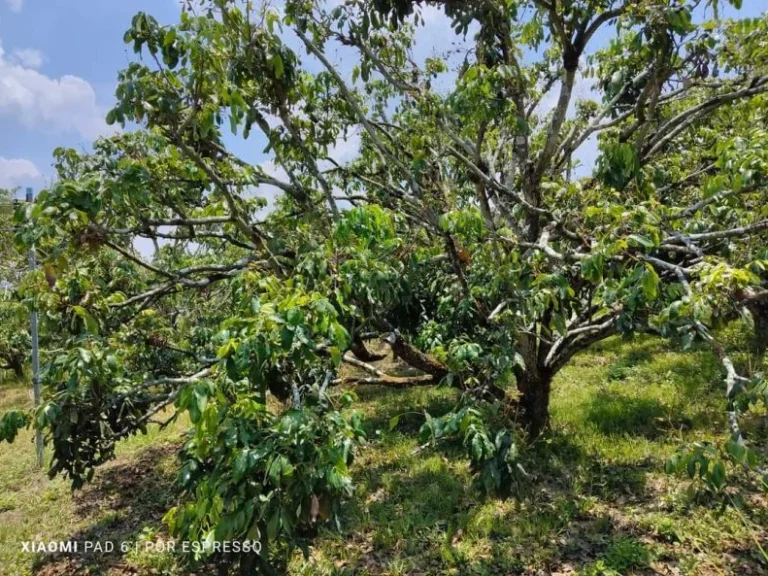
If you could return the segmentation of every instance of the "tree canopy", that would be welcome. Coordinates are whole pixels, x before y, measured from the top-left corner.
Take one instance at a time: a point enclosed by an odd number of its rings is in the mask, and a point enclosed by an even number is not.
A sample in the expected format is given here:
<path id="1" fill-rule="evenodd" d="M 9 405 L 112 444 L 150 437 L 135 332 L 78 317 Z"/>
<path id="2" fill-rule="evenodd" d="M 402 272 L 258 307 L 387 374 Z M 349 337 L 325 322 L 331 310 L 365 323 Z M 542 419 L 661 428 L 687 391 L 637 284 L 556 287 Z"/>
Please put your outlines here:
<path id="1" fill-rule="evenodd" d="M 25 362 L 30 353 L 29 318 L 26 310 L 17 297 L 16 289 L 26 269 L 27 263 L 27 254 L 20 253 L 14 249 L 14 190 L 0 189 L 0 370 L 11 370 L 18 379 L 23 375 Z"/>
<path id="2" fill-rule="evenodd" d="M 177 24 L 162 26 L 148 14 L 137 13 L 124 37 L 138 57 L 120 73 L 115 105 L 106 120 L 132 129 L 97 142 L 92 151 L 56 150 L 57 179 L 30 210 L 18 212 L 19 246 L 36 245 L 46 268 L 23 287 L 26 303 L 42 311 L 43 330 L 60 340 L 45 369 L 46 401 L 33 418 L 53 448 L 52 474 L 66 473 L 77 487 L 114 454 L 115 443 L 163 414 L 188 413 L 192 423 L 179 478 L 188 498 L 166 516 L 173 534 L 201 542 L 247 536 L 262 541 L 270 553 L 241 562 L 243 570 L 268 570 L 302 528 L 330 517 L 351 491 L 350 466 L 365 437 L 358 417 L 348 410 L 356 382 L 387 386 L 448 385 L 462 391 L 461 405 L 424 428 L 432 437 L 458 435 L 466 443 L 481 484 L 487 490 L 507 490 L 525 474 L 515 461 L 521 438 L 546 432 L 551 379 L 575 354 L 610 336 L 649 333 L 691 344 L 706 341 L 723 364 L 730 429 L 724 451 L 734 462 L 760 468 L 738 419 L 767 392 L 760 374 L 740 375 L 716 335 L 717 327 L 740 316 L 756 329 L 756 347 L 764 352 L 768 322 L 766 176 L 767 170 L 768 19 L 720 19 L 718 1 L 529 0 L 285 2 L 280 10 L 231 0 L 189 1 Z M 468 49 L 452 56 L 414 57 L 416 34 L 426 8 L 442 10 Z M 389 375 L 372 366 L 366 340 L 382 337 L 418 375 Z M 276 172 L 237 156 L 227 132 L 246 142 L 264 142 Z M 31 417 L 14 412 L 3 419 L 0 436 L 10 439 Z M 360 140 L 354 159 L 342 162 L 333 156 L 334 145 Z M 370 375 L 350 376 L 340 368 L 349 362 Z M 589 97 L 575 98 L 577 84 L 591 87 Z M 598 149 L 595 163 L 584 161 L 588 149 Z M 720 484 L 721 469 L 706 470 Z M 277 200 L 265 210 L 267 190 Z M 691 463 L 682 456 L 671 467 Z"/>

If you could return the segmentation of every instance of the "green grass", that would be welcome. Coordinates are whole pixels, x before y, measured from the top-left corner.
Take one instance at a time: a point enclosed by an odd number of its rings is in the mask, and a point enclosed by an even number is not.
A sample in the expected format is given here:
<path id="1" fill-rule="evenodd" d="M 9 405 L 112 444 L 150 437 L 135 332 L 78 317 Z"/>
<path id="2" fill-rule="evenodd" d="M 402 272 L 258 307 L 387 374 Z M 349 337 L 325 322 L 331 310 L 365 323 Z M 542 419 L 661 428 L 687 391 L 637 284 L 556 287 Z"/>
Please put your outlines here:
<path id="1" fill-rule="evenodd" d="M 80 492 L 72 493 L 70 485 L 64 478 L 48 479 L 44 470 L 36 469 L 33 433 L 23 430 L 13 444 L 0 444 L 0 575 L 21 576 L 28 574 L 68 574 L 87 569 L 94 574 L 106 573 L 121 563 L 120 554 L 92 554 L 74 561 L 50 555 L 32 554 L 23 550 L 22 541 L 48 542 L 64 540 L 114 542 L 131 541 L 145 525 L 159 526 L 161 517 L 173 499 L 174 455 L 184 428 L 181 420 L 160 432 L 157 426 L 151 426 L 148 434 L 129 437 L 118 446 L 116 460 L 99 470 L 93 482 Z M 11 408 L 25 408 L 31 404 L 31 395 L 23 383 L 3 381 L 0 385 L 0 414 Z M 120 567 L 111 571 L 121 575 Z"/>
<path id="2" fill-rule="evenodd" d="M 755 493 L 743 512 L 690 498 L 687 492 L 688 482 L 663 474 L 663 462 L 680 444 L 696 440 L 721 441 L 725 429 L 722 381 L 719 365 L 708 350 L 685 354 L 653 338 L 626 343 L 616 339 L 577 357 L 555 380 L 552 402 L 553 433 L 533 447 L 526 466 L 532 477 L 526 493 L 506 500 L 480 498 L 472 488 L 466 459 L 459 451 L 446 448 L 419 451 L 414 434 L 423 421 L 422 410 L 438 415 L 447 409 L 455 397 L 451 391 L 422 389 L 388 391 L 377 388 L 361 388 L 359 407 L 369 416 L 371 445 L 357 464 L 357 496 L 347 508 L 341 532 L 327 531 L 316 540 L 309 558 L 297 554 L 292 567 L 295 574 L 564 574 L 603 575 L 654 574 L 768 574 L 768 568 L 754 542 L 761 538 L 764 549 L 768 515 L 765 499 Z M 388 432 L 389 417 L 406 412 L 395 431 Z"/>
<path id="3" fill-rule="evenodd" d="M 290 566 L 293 575 L 504 574 L 545 574 L 607 576 L 638 574 L 720 575 L 765 574 L 768 570 L 756 542 L 768 549 L 768 504 L 763 494 L 745 493 L 739 508 L 720 506 L 717 501 L 690 497 L 687 481 L 663 474 L 663 461 L 682 443 L 698 440 L 721 441 L 725 429 L 722 379 L 717 362 L 708 351 L 684 353 L 657 340 L 642 339 L 630 344 L 613 339 L 577 358 L 555 379 L 552 403 L 553 432 L 528 450 L 525 466 L 531 477 L 523 493 L 508 499 L 483 499 L 472 487 L 468 462 L 461 450 L 450 445 L 422 448 L 415 436 L 427 411 L 436 416 L 452 408 L 457 393 L 446 389 L 387 390 L 380 387 L 359 387 L 357 408 L 367 417 L 369 444 L 354 464 L 357 493 L 345 507 L 339 530 L 322 530 L 305 554 L 297 551 Z M 11 445 L 0 448 L 0 574 L 68 574 L 85 563 L 74 566 L 61 559 L 39 558 L 21 553 L 19 542 L 26 539 L 86 538 L 153 541 L 162 538 L 161 516 L 172 499 L 173 449 L 184 427 L 181 423 L 170 430 L 132 438 L 121 445 L 117 460 L 98 472 L 93 485 L 73 496 L 64 480 L 49 481 L 33 465 L 34 450 L 28 433 Z M 172 558 L 166 554 L 133 553 L 93 558 L 92 574 L 180 574 Z M 28 395 L 17 386 L 0 387 L 0 410 L 28 402 Z M 764 434 L 764 417 L 751 423 L 752 434 Z M 396 429 L 389 431 L 389 420 L 400 414 Z"/>

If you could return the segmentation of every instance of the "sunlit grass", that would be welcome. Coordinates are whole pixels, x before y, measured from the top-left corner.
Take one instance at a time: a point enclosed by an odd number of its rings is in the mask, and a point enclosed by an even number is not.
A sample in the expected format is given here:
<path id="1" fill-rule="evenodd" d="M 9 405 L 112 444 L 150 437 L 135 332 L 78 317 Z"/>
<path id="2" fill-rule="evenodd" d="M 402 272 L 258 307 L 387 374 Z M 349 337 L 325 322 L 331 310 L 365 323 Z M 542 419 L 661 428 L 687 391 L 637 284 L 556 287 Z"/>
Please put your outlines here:
<path id="1" fill-rule="evenodd" d="M 69 481 L 61 477 L 49 480 L 45 472 L 51 453 L 46 451 L 46 466 L 41 470 L 36 467 L 33 432 L 22 429 L 13 444 L 0 443 L 0 574 L 19 576 L 33 573 L 37 566 L 49 559 L 23 551 L 22 543 L 26 541 L 45 542 L 67 540 L 117 541 L 134 537 L 134 533 L 122 529 L 123 524 L 132 528 L 136 521 L 159 525 L 158 513 L 145 518 L 131 518 L 130 515 L 141 515 L 153 500 L 159 500 L 164 507 L 169 501 L 168 487 L 175 470 L 173 451 L 187 423 L 182 419 L 161 432 L 156 425 L 150 425 L 147 435 L 132 436 L 118 445 L 116 459 L 97 472 L 94 483 L 73 495 Z M 24 382 L 6 381 L 0 384 L 0 414 L 11 408 L 27 408 L 33 406 L 30 385 Z M 156 478 L 165 478 L 165 483 L 148 482 L 141 494 L 120 490 L 126 487 L 112 481 L 118 474 L 131 483 L 149 472 Z M 155 451 L 158 457 L 152 461 L 151 467 L 133 465 L 150 455 L 147 451 Z M 66 574 L 68 568 L 64 565 L 58 573 Z"/>
<path id="2" fill-rule="evenodd" d="M 765 546 L 768 512 L 764 495 L 747 493 L 741 512 L 713 501 L 691 499 L 686 493 L 688 482 L 663 474 L 663 462 L 680 444 L 696 440 L 722 440 L 725 429 L 722 377 L 718 363 L 707 350 L 686 352 L 649 337 L 629 343 L 614 339 L 575 359 L 555 380 L 552 402 L 553 432 L 528 450 L 525 465 L 531 477 L 523 493 L 508 499 L 482 499 L 472 486 L 467 458 L 459 446 L 421 447 L 417 434 L 426 412 L 438 416 L 453 407 L 458 395 L 451 389 L 420 387 L 398 391 L 374 387 L 358 387 L 356 408 L 365 415 L 369 442 L 353 465 L 357 493 L 345 506 L 339 526 L 323 529 L 304 553 L 297 551 L 289 568 L 293 575 L 519 574 L 622 575 L 638 574 L 731 575 L 768 573 L 755 541 Z M 21 552 L 20 541 L 77 538 L 147 540 L 162 538 L 162 513 L 173 500 L 174 449 L 187 423 L 182 421 L 161 432 L 152 426 L 149 434 L 132 437 L 119 445 L 117 460 L 98 472 L 94 484 L 73 497 L 65 479 L 49 480 L 35 468 L 32 435 L 25 430 L 13 445 L 0 445 L 0 574 L 26 574 L 37 570 L 41 560 Z M 168 554 L 133 553 L 104 559 L 94 565 L 95 573 L 183 574 Z M 0 386 L 0 411 L 32 402 L 25 386 L 15 383 Z M 42 564 L 59 570 L 68 574 L 66 564 Z M 392 431 L 389 420 L 400 417 Z M 762 433 L 757 421 L 753 433 Z"/>
<path id="3" fill-rule="evenodd" d="M 629 343 L 616 339 L 576 358 L 555 380 L 552 402 L 553 432 L 532 449 L 527 466 L 532 477 L 528 492 L 516 498 L 482 500 L 472 488 L 466 458 L 461 451 L 447 447 L 419 451 L 413 434 L 425 419 L 420 413 L 425 409 L 434 415 L 449 408 L 454 397 L 450 391 L 423 389 L 404 391 L 361 388 L 359 408 L 377 423 L 370 446 L 356 469 L 358 495 L 348 507 L 341 532 L 327 531 L 317 540 L 309 558 L 297 554 L 292 568 L 295 574 L 582 574 L 591 576 L 625 574 L 741 574 L 766 572 L 753 538 L 762 538 L 768 519 L 764 500 L 758 498 L 744 520 L 731 508 L 697 504 L 686 496 L 687 482 L 663 474 L 663 462 L 681 444 L 695 440 L 721 440 L 726 429 L 723 414 L 725 403 L 719 366 L 709 351 L 685 352 L 650 337 Z M 403 412 L 396 431 L 388 432 L 387 418 Z"/>

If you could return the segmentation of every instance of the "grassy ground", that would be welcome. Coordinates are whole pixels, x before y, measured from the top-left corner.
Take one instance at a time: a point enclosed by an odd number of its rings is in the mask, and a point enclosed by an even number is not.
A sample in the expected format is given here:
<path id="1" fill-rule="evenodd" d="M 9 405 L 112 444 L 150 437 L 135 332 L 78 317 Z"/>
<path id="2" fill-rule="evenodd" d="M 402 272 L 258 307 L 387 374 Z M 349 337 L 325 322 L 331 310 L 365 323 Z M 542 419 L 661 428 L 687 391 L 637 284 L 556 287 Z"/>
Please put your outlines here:
<path id="1" fill-rule="evenodd" d="M 49 480 L 44 472 L 35 468 L 35 452 L 32 432 L 23 431 L 12 445 L 0 444 L 0 575 L 20 576 L 32 573 L 44 575 L 83 573 L 133 574 L 130 558 L 123 558 L 120 553 L 106 554 L 96 553 L 74 560 L 63 556 L 34 554 L 24 551 L 22 543 L 32 541 L 45 543 L 61 540 L 115 542 L 135 540 L 145 527 L 159 526 L 161 517 L 173 500 L 174 454 L 184 429 L 181 420 L 161 432 L 153 426 L 146 436 L 140 435 L 127 439 L 118 447 L 116 460 L 99 470 L 93 482 L 83 490 L 73 494 L 67 481 L 62 478 Z M 31 394 L 18 382 L 5 382 L 0 385 L 0 414 L 11 408 L 31 406 Z M 168 559 L 152 558 L 162 564 Z"/>
<path id="2" fill-rule="evenodd" d="M 291 567 L 292 575 L 341 574 L 497 574 L 611 576 L 618 574 L 709 575 L 768 574 L 768 564 L 759 548 L 768 549 L 768 504 L 762 495 L 747 493 L 739 506 L 722 507 L 715 501 L 691 497 L 686 490 L 689 482 L 664 475 L 662 462 L 684 441 L 721 439 L 725 428 L 720 367 L 708 352 L 683 353 L 650 339 L 627 344 L 614 340 L 574 360 L 556 379 L 552 401 L 553 433 L 528 455 L 529 486 L 516 498 L 484 500 L 472 489 L 467 461 L 460 451 L 449 446 L 419 450 L 416 434 L 424 419 L 423 411 L 439 416 L 453 405 L 456 393 L 443 389 L 386 390 L 379 387 L 360 387 L 357 408 L 367 415 L 370 443 L 355 465 L 357 496 L 346 508 L 340 531 L 323 531 L 305 556 L 297 552 Z M 48 480 L 33 468 L 33 447 L 28 433 L 11 446 L 0 446 L 0 574 L 178 574 L 168 554 L 132 553 L 69 559 L 23 553 L 20 542 L 31 539 L 155 540 L 163 512 L 172 499 L 173 451 L 184 425 L 180 424 L 167 431 L 131 438 L 121 446 L 117 460 L 98 472 L 93 485 L 72 496 L 63 480 Z M 27 394 L 16 385 L 0 387 L 0 411 L 30 402 Z M 750 424 L 752 434 L 766 434 L 764 415 Z M 398 427 L 389 432 L 389 420 L 400 414 Z"/>

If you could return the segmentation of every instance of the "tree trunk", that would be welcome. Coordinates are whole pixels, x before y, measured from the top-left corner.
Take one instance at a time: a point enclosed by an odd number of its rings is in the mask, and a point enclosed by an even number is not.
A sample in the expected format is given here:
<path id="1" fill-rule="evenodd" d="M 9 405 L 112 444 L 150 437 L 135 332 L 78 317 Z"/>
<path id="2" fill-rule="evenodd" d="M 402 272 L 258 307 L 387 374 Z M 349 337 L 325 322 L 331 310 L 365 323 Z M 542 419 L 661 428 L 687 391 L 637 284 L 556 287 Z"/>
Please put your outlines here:
<path id="1" fill-rule="evenodd" d="M 24 377 L 24 362 L 23 357 L 17 357 L 12 355 L 7 358 L 7 365 L 0 365 L 0 369 L 11 370 L 13 371 L 16 378 L 20 380 Z"/>
<path id="2" fill-rule="evenodd" d="M 355 336 L 350 349 L 357 358 L 364 362 L 372 362 L 381 360 L 385 358 L 387 354 L 375 354 L 369 351 L 363 340 L 359 336 Z"/>
<path id="3" fill-rule="evenodd" d="M 15 374 L 16 378 L 20 380 L 24 378 L 24 365 L 22 360 L 14 360 L 11 365 Z"/>
<path id="4" fill-rule="evenodd" d="M 754 326 L 754 340 L 759 361 L 762 361 L 768 348 L 768 302 L 759 301 L 749 305 L 748 308 L 753 318 Z"/>
<path id="5" fill-rule="evenodd" d="M 407 343 L 396 333 L 389 342 L 395 358 L 399 358 L 411 366 L 433 376 L 437 383 L 450 372 L 445 365 L 414 347 Z"/>
<path id="6" fill-rule="evenodd" d="M 522 417 L 523 423 L 532 437 L 537 437 L 549 427 L 549 404 L 552 376 L 547 373 L 530 374 L 527 370 L 518 375 L 517 384 L 520 395 L 520 405 L 522 409 Z"/>

